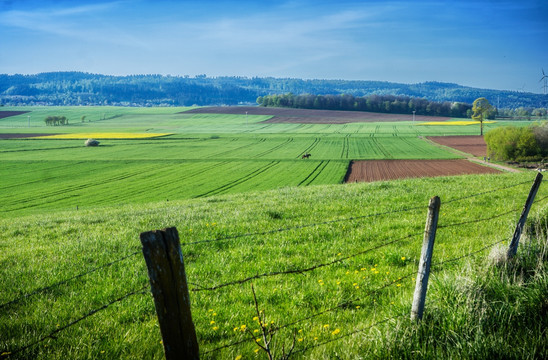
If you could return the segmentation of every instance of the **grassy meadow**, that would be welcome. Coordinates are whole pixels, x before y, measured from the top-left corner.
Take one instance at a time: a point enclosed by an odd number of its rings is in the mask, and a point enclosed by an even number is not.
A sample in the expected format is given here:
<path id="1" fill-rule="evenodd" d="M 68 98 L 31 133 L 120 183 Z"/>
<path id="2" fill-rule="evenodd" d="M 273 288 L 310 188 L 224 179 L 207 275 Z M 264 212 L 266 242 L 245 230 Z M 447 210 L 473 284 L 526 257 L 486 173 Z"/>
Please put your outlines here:
<path id="1" fill-rule="evenodd" d="M 293 347 L 292 359 L 416 358 L 545 358 L 548 353 L 547 318 L 546 237 L 548 213 L 548 188 L 543 182 L 530 215 L 526 237 L 514 263 L 495 262 L 508 244 L 535 174 L 531 172 L 415 179 L 371 183 L 341 184 L 349 159 L 411 159 L 456 158 L 454 154 L 428 144 L 417 136 L 477 133 L 477 126 L 417 126 L 410 123 L 371 123 L 336 125 L 263 124 L 264 116 L 177 114 L 185 109 L 65 108 L 31 108 L 31 113 L 0 120 L 2 133 L 172 133 L 152 139 L 102 139 L 99 148 L 83 147 L 84 140 L 0 140 L 1 183 L 0 250 L 0 357 L 12 359 L 104 359 L 163 358 L 161 338 L 139 239 L 139 232 L 175 226 L 179 232 L 191 295 L 192 311 L 202 359 L 258 359 L 267 357 L 255 342 L 260 336 L 258 317 L 274 331 L 271 345 L 278 358 Z M 416 324 L 409 317 L 429 198 L 439 195 L 442 202 L 424 321 Z M 70 126 L 47 127 L 37 121 L 47 115 L 67 115 Z M 257 316 L 250 283 L 254 286 L 261 314 Z M 312 159 L 299 159 L 304 152 L 311 152 Z M 232 282 L 256 276 L 252 281 Z"/>

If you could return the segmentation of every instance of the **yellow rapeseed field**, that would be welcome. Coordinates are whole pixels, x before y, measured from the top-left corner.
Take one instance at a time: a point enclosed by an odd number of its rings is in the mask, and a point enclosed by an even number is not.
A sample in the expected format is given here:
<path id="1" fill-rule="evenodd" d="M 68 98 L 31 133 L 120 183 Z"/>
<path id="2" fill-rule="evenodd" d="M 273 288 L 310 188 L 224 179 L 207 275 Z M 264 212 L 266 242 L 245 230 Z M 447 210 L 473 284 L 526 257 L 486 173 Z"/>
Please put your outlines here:
<path id="1" fill-rule="evenodd" d="M 440 122 L 428 122 L 417 124 L 420 125 L 448 125 L 459 126 L 470 125 L 479 124 L 479 122 L 477 121 L 444 121 Z M 484 124 L 488 124 L 495 123 L 495 121 L 483 121 Z"/>
<path id="2" fill-rule="evenodd" d="M 169 135 L 173 135 L 170 133 L 76 133 L 74 134 L 64 134 L 50 135 L 34 137 L 34 139 L 87 139 L 91 138 L 96 139 L 138 139 L 158 137 Z"/>

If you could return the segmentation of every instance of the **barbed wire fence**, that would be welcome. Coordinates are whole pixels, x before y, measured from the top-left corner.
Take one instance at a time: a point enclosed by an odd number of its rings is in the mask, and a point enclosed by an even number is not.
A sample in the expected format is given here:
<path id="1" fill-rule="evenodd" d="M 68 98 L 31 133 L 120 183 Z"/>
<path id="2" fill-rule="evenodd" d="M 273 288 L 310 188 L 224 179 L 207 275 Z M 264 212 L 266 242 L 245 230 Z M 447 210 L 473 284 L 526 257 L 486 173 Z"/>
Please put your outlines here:
<path id="1" fill-rule="evenodd" d="M 380 250 L 389 246 L 410 241 L 423 233 L 412 233 L 393 239 L 385 239 L 375 246 L 327 261 L 300 268 L 266 272 L 210 286 L 206 286 L 193 283 L 192 293 L 211 292 L 227 287 L 244 284 L 261 278 L 308 273 L 320 269 L 338 265 L 347 260 Z M 184 243 L 179 245 L 183 247 L 234 240 L 252 236 L 260 236 L 343 222 L 348 222 L 424 209 L 427 206 L 418 206 L 375 213 L 366 215 L 349 217 L 305 224 L 259 232 L 252 232 Z M 148 284 L 118 296 L 99 307 L 92 310 L 41 336 L 34 341 L 15 349 L 2 349 L 0 358 L 7 358 L 24 352 L 48 339 L 53 339 L 61 333 L 84 320 L 106 309 L 131 297 L 148 293 L 150 286 Z M 403 280 L 411 278 L 418 273 L 413 271 L 383 284 L 374 289 L 370 289 L 351 299 L 341 301 L 336 305 L 275 327 L 271 329 L 271 334 L 287 329 L 329 313 L 353 306 L 376 294 L 396 285 Z M 71 277 L 34 290 L 0 305 L 0 309 L 8 309 L 13 305 L 23 300 L 63 285 L 130 259 L 136 258 L 140 251 L 136 251 L 129 254 Z M 356 334 L 409 315 L 409 311 L 376 321 L 371 324 L 323 341 L 313 344 L 309 344 L 294 351 L 294 353 L 304 353 L 318 347 L 342 340 Z M 510 239 L 502 238 L 481 247 L 468 252 L 460 256 L 431 263 L 432 267 L 439 270 L 448 264 L 455 263 L 466 258 L 476 256 Z M 479 219 L 440 225 L 437 229 L 444 229 L 491 221 L 518 212 L 520 208 L 516 208 Z M 443 203 L 453 203 L 520 186 L 531 182 L 527 181 L 448 200 Z M 226 349 L 232 348 L 242 344 L 255 341 L 253 337 L 245 337 L 200 353 L 196 356 L 214 354 Z M 540 203 L 548 198 L 547 195 L 533 202 Z M 169 345 L 164 341 L 164 349 Z"/>

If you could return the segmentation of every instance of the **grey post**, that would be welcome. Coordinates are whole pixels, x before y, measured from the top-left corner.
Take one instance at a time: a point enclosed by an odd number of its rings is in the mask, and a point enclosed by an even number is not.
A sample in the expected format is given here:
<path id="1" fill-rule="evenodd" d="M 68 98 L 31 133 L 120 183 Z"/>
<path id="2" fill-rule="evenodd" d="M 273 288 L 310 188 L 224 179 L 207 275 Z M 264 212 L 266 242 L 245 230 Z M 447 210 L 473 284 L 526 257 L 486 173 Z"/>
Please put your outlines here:
<path id="1" fill-rule="evenodd" d="M 167 360 L 178 359 L 199 359 L 199 349 L 195 330 L 191 315 L 190 300 L 183 259 L 177 229 L 173 227 L 167 229 L 145 232 L 140 234 L 144 257 L 147 265 L 150 282 L 163 341 L 165 355 Z"/>
<path id="2" fill-rule="evenodd" d="M 542 181 L 543 175 L 539 172 L 536 177 L 529 194 L 516 227 L 514 234 L 507 252 L 507 258 L 512 258 L 516 255 L 519 242 L 527 217 L 537 192 L 539 188 Z"/>
<path id="3" fill-rule="evenodd" d="M 422 319 L 424 308 L 430 270 L 434 244 L 441 202 L 439 197 L 436 196 L 430 199 L 423 243 L 416 282 L 411 314 L 411 319 L 418 320 Z"/>

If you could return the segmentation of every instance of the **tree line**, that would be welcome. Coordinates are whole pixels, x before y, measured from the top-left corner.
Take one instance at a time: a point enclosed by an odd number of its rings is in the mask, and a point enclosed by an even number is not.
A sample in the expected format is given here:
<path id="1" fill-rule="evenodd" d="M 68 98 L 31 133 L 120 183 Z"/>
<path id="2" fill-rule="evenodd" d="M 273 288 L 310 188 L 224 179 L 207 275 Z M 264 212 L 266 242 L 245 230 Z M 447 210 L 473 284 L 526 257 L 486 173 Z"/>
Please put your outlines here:
<path id="1" fill-rule="evenodd" d="M 69 124 L 68 120 L 66 116 L 49 116 L 44 119 L 44 120 L 47 126 L 52 126 L 67 125 Z"/>
<path id="2" fill-rule="evenodd" d="M 16 75 L 0 74 L 0 105 L 110 105 L 133 106 L 169 106 L 254 104 L 258 96 L 278 95 L 290 93 L 303 95 L 308 94 L 349 95 L 360 97 L 375 95 L 380 96 L 402 96 L 420 99 L 427 99 L 432 102 L 469 103 L 480 97 L 486 97 L 497 109 L 517 109 L 521 107 L 530 114 L 537 108 L 548 108 L 548 96 L 515 91 L 507 91 L 473 88 L 450 83 L 430 82 L 407 84 L 378 81 L 305 79 L 288 78 L 223 76 L 211 77 L 204 75 L 191 76 L 147 75 L 111 76 L 78 72 L 52 72 L 29 75 L 14 74 Z M 398 103 L 389 106 L 399 107 Z"/>
<path id="3" fill-rule="evenodd" d="M 273 107 L 285 107 L 311 109 L 340 110 L 353 111 L 362 111 L 401 114 L 411 114 L 436 116 L 459 117 L 470 117 L 472 113 L 472 105 L 458 102 L 450 102 L 446 101 L 442 102 L 430 101 L 423 98 L 415 98 L 407 96 L 381 95 L 373 95 L 358 97 L 349 94 L 337 95 L 314 95 L 310 94 L 296 95 L 290 93 L 281 95 L 269 95 L 256 98 L 257 102 L 260 106 Z"/>

